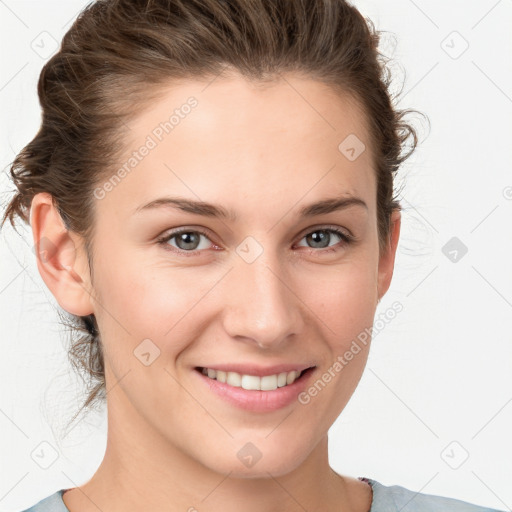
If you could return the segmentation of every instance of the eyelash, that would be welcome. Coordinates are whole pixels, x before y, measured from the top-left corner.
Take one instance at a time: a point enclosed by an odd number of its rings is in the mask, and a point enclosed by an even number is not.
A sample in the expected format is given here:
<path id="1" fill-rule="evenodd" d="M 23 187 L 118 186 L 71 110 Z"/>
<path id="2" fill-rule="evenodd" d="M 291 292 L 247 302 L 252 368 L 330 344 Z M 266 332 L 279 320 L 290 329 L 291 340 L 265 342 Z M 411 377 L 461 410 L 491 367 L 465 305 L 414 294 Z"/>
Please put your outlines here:
<path id="1" fill-rule="evenodd" d="M 329 253 L 338 251 L 342 247 L 348 245 L 354 241 L 355 237 L 351 236 L 335 227 L 321 227 L 306 233 L 300 240 L 311 234 L 320 231 L 333 233 L 341 238 L 341 245 L 320 249 L 308 247 L 303 248 L 309 253 Z M 197 256 L 201 254 L 202 250 L 185 251 L 176 247 L 169 246 L 167 242 L 179 235 L 185 233 L 197 233 L 203 235 L 210 240 L 208 233 L 200 229 L 181 229 L 181 230 L 169 233 L 157 239 L 157 243 L 162 246 L 166 250 L 171 251 L 188 257 L 191 256 Z"/>

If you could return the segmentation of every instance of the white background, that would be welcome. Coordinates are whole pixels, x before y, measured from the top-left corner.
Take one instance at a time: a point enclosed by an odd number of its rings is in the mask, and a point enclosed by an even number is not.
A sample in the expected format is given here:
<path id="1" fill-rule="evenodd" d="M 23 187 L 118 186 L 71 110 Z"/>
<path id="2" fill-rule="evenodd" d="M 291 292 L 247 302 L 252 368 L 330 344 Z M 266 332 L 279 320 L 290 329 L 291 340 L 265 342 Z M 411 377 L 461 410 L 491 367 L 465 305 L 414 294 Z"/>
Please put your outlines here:
<path id="1" fill-rule="evenodd" d="M 403 226 L 393 282 L 376 315 L 398 300 L 404 309 L 374 337 L 366 371 L 350 403 L 330 431 L 330 454 L 332 467 L 341 474 L 372 477 L 386 485 L 400 485 L 423 493 L 443 495 L 503 510 L 512 510 L 512 169 L 511 117 L 512 113 L 512 0 L 451 1 L 402 0 L 384 1 L 355 1 L 355 5 L 381 29 L 396 34 L 396 42 L 386 34 L 381 51 L 394 58 L 395 91 L 405 82 L 399 108 L 414 108 L 429 115 L 431 129 L 416 116 L 422 144 L 403 168 Z M 93 473 L 104 455 L 106 426 L 104 414 L 91 414 L 62 439 L 62 427 L 74 412 L 81 389 L 68 364 L 64 348 L 65 334 L 58 322 L 54 300 L 37 271 L 29 227 L 20 238 L 7 224 L 0 236 L 0 302 L 2 355 L 0 359 L 0 511 L 19 511 L 58 489 L 83 484 Z M 85 1 L 0 1 L 0 22 L 1 200 L 5 206 L 13 188 L 7 177 L 8 164 L 37 131 L 41 119 L 35 86 L 44 60 L 33 48 L 42 36 L 48 49 L 52 38 L 59 42 Z M 57 461 L 46 470 L 38 466 L 30 454 L 44 440 L 57 450 Z M 454 263 L 441 249 L 456 236 L 469 250 Z"/>

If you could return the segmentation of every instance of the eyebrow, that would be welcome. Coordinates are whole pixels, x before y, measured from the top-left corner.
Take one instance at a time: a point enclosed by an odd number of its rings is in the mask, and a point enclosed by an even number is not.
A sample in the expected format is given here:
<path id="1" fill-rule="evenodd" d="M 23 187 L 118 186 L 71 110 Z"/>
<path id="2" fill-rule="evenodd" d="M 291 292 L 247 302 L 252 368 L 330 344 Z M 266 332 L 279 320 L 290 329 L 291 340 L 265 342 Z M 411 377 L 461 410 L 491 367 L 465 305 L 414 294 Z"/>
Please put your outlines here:
<path id="1" fill-rule="evenodd" d="M 229 220 L 235 222 L 238 218 L 237 214 L 233 210 L 224 208 L 223 206 L 210 203 L 177 197 L 161 197 L 137 208 L 133 213 L 160 208 L 175 208 L 185 212 L 208 217 L 219 218 Z M 301 208 L 298 213 L 301 218 L 306 218 L 325 214 L 355 206 L 359 206 L 368 210 L 367 204 L 360 198 L 353 196 L 347 196 L 345 197 L 324 199 Z"/>

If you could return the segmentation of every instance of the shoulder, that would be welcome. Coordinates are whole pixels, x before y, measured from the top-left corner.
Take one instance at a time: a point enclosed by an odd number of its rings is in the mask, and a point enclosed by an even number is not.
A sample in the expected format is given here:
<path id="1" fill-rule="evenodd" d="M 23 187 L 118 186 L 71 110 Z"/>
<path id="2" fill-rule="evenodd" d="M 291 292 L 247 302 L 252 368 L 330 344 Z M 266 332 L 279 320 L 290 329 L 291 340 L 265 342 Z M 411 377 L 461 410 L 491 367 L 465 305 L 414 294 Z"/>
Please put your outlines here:
<path id="1" fill-rule="evenodd" d="M 386 486 L 372 479 L 364 477 L 360 477 L 360 479 L 369 483 L 373 491 L 373 498 L 370 512 L 448 512 L 504 512 L 499 510 L 479 506 L 463 501 L 451 498 L 416 492 L 397 485 Z"/>
<path id="2" fill-rule="evenodd" d="M 27 509 L 21 512 L 70 512 L 66 507 L 62 498 L 62 495 L 64 491 L 63 489 L 57 491 L 51 495 L 43 499 L 34 505 Z"/>

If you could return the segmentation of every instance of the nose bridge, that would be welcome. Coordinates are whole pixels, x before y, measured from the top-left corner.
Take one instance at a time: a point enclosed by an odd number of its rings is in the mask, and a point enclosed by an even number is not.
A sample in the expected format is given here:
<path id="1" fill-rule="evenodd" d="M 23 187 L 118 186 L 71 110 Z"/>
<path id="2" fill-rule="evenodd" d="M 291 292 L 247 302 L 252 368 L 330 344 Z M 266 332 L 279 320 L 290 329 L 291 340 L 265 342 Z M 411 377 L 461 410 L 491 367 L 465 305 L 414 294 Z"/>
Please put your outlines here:
<path id="1" fill-rule="evenodd" d="M 243 251 L 244 247 L 243 243 L 239 246 L 241 256 L 235 255 L 235 267 L 229 276 L 228 291 L 229 297 L 227 301 L 230 306 L 225 309 L 224 320 L 224 327 L 230 336 L 250 339 L 262 347 L 268 347 L 278 344 L 290 334 L 299 332 L 301 328 L 301 318 L 297 298 L 292 291 L 292 283 L 287 283 L 286 271 L 283 271 L 283 261 L 273 249 L 261 247 L 262 251 L 251 263 L 251 258 L 246 258 Z"/>

